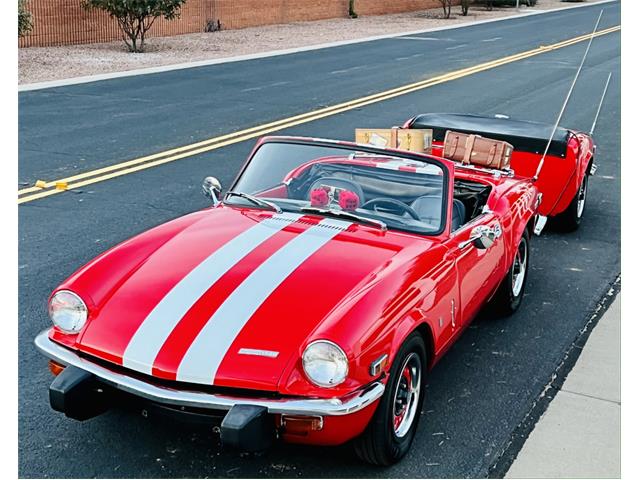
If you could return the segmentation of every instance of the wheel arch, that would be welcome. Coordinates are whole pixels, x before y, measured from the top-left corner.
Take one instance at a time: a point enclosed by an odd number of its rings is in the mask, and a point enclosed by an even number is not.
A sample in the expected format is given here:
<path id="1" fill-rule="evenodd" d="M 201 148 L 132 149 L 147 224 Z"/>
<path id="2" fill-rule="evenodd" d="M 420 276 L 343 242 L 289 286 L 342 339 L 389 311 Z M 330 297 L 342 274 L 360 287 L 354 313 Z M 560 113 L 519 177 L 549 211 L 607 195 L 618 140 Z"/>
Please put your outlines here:
<path id="1" fill-rule="evenodd" d="M 395 332 L 392 343 L 391 353 L 388 364 L 388 371 L 393 363 L 401 347 L 412 334 L 418 333 L 424 342 L 427 358 L 427 369 L 430 370 L 434 363 L 435 355 L 435 347 L 436 343 L 432 328 L 427 319 L 422 319 L 418 322 L 410 315 L 406 320 L 399 325 Z"/>
<path id="2" fill-rule="evenodd" d="M 422 338 L 424 342 L 427 355 L 427 368 L 430 369 L 433 365 L 435 357 L 435 343 L 431 326 L 425 321 L 419 324 L 409 335 L 413 334 L 414 332 L 418 332 Z"/>

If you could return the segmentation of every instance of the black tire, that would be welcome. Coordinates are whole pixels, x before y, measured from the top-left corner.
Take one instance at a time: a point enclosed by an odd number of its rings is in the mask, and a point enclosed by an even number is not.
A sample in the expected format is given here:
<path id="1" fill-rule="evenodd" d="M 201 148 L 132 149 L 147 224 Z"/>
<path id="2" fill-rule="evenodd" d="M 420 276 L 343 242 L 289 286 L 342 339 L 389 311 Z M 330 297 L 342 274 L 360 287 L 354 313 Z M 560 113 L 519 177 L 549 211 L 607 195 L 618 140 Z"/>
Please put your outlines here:
<path id="1" fill-rule="evenodd" d="M 387 466 L 398 462 L 408 451 L 413 441 L 421 413 L 424 396 L 427 361 L 427 355 L 424 341 L 418 332 L 414 332 L 405 341 L 401 347 L 392 366 L 385 391 L 371 420 L 364 433 L 359 437 L 355 439 L 353 445 L 357 456 L 362 460 L 368 463 L 380 466 Z M 402 417 L 403 421 L 396 427 L 395 421 L 401 416 L 396 413 L 399 409 L 402 413 L 402 386 L 406 384 L 406 377 L 403 373 L 407 362 L 411 362 L 406 368 L 420 364 L 419 380 L 415 383 L 419 386 L 417 398 L 411 401 L 411 393 L 407 394 L 405 415 L 409 415 L 413 411 L 413 416 Z"/>
<path id="2" fill-rule="evenodd" d="M 555 217 L 553 222 L 556 229 L 560 231 L 569 232 L 577 230 L 581 223 L 586 205 L 588 189 L 588 180 L 589 176 L 587 172 L 584 177 L 578 191 L 565 211 Z"/>
<path id="3" fill-rule="evenodd" d="M 526 228 L 518 244 L 518 249 L 512 264 L 491 301 L 489 306 L 491 311 L 496 315 L 501 317 L 508 316 L 516 312 L 520 306 L 526 288 L 526 284 L 530 262 L 530 237 L 528 229 Z M 521 273 L 523 254 L 524 256 L 524 270 L 520 285 L 516 285 L 516 276 Z"/>

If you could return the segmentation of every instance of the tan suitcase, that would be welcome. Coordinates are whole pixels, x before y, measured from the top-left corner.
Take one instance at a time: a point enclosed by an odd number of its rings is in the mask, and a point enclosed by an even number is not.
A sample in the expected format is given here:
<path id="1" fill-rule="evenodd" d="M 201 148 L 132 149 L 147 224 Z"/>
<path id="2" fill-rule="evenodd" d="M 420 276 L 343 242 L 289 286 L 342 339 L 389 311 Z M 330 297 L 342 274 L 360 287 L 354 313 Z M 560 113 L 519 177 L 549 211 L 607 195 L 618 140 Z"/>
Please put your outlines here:
<path id="1" fill-rule="evenodd" d="M 508 169 L 514 147 L 510 144 L 506 142 L 487 138 L 477 135 L 467 134 L 451 131 L 447 131 L 445 135 L 443 156 L 452 160 L 461 162 L 464 164 L 472 164 L 484 167 L 499 169 Z"/>
<path id="2" fill-rule="evenodd" d="M 355 134 L 356 143 L 367 144 L 382 148 L 391 148 L 422 153 L 431 153 L 433 134 L 433 130 L 429 129 L 408 129 L 392 128 L 390 129 L 356 129 Z"/>

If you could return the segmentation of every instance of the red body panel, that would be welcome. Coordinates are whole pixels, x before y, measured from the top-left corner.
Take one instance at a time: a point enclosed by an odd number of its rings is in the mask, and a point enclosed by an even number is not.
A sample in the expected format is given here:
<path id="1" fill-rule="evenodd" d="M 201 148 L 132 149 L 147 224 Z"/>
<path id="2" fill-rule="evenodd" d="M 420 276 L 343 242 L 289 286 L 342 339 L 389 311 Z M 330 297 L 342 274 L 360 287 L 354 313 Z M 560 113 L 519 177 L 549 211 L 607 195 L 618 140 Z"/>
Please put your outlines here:
<path id="1" fill-rule="evenodd" d="M 374 381 L 369 371 L 370 363 L 384 354 L 389 354 L 389 368 L 403 340 L 417 328 L 424 333 L 431 348 L 431 365 L 437 361 L 495 291 L 513 261 L 516 244 L 536 213 L 538 189 L 529 180 L 460 170 L 454 176 L 492 186 L 487 205 L 490 212 L 477 217 L 456 232 L 451 233 L 453 182 L 449 181 L 446 231 L 435 237 L 397 231 L 385 231 L 361 224 L 351 224 L 317 249 L 271 290 L 231 342 L 209 385 L 276 392 L 285 395 L 319 398 L 341 397 Z M 278 216 L 269 211 L 221 205 L 179 218 L 150 230 L 107 251 L 72 275 L 58 289 L 70 289 L 85 299 L 91 313 L 82 333 L 72 336 L 53 329 L 51 339 L 101 359 L 121 365 L 125 352 L 139 327 L 167 294 L 204 260 L 257 225 Z M 252 248 L 206 290 L 177 323 L 151 363 L 142 366 L 159 378 L 175 380 L 187 351 L 216 311 L 231 297 L 232 292 L 280 249 L 319 224 L 323 217 L 305 216 L 284 226 L 259 245 Z M 316 339 L 331 340 L 343 348 L 349 360 L 349 374 L 345 382 L 333 388 L 321 388 L 309 382 L 302 370 L 301 355 L 307 344 Z M 352 415 L 324 419 L 324 428 L 305 437 L 285 436 L 286 440 L 306 443 L 339 444 L 361 433 L 376 409 L 376 403 Z M 474 226 L 499 224 L 502 234 L 489 249 L 460 248 L 459 243 L 468 239 Z M 243 347 L 278 352 L 273 358 L 240 354 Z M 451 181 L 454 175 L 453 164 L 444 160 Z M 213 341 L 211 351 L 219 347 Z"/>
<path id="2" fill-rule="evenodd" d="M 378 400 L 371 405 L 351 415 L 332 417 L 328 416 L 323 419 L 324 424 L 322 430 L 316 431 L 311 431 L 304 434 L 290 434 L 285 431 L 282 435 L 284 442 L 303 444 L 333 446 L 343 444 L 362 433 L 371 419 L 379 402 Z M 280 416 L 275 416 L 276 427 L 280 425 Z"/>

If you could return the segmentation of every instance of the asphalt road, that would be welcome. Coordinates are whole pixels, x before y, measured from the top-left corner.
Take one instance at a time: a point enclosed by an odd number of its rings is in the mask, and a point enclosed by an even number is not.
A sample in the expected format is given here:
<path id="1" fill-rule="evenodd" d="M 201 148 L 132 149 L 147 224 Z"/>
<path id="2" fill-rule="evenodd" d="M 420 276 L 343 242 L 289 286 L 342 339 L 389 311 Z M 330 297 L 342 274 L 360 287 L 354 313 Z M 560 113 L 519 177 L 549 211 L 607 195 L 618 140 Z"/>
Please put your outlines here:
<path id="1" fill-rule="evenodd" d="M 572 343 L 620 271 L 620 34 L 614 33 L 594 40 L 592 50 L 562 124 L 588 131 L 607 73 L 614 73 L 595 137 L 598 144 L 598 175 L 592 178 L 583 226 L 573 235 L 548 231 L 534 240 L 527 294 L 519 313 L 507 320 L 477 319 L 431 373 L 423 416 L 412 450 L 400 464 L 384 470 L 357 463 L 347 448 L 312 448 L 281 445 L 258 457 L 221 450 L 210 432 L 176 423 L 150 421 L 131 413 L 116 411 L 80 424 L 50 410 L 46 392 L 51 379 L 44 360 L 32 347 L 33 336 L 48 325 L 46 299 L 53 288 L 79 266 L 107 248 L 145 229 L 207 205 L 199 190 L 202 177 L 215 174 L 228 186 L 254 141 L 240 143 L 191 158 L 19 206 L 19 476 L 24 477 L 272 477 L 485 477 L 510 441 Z M 440 40 L 386 40 L 286 56 L 20 94 L 20 181 L 27 182 L 94 168 L 360 96 L 448 71 L 590 32 L 600 6 L 521 19 L 421 36 Z M 356 126 L 390 126 L 423 111 L 446 111 L 507 114 L 519 118 L 553 122 L 585 47 L 583 43 L 366 107 L 288 129 L 281 133 L 351 139 Z M 620 23 L 619 3 L 606 5 L 601 28 Z M 365 64 L 345 74 L 330 73 Z M 424 52 L 408 62 L 396 59 Z M 450 44 L 468 46 L 446 50 Z"/>

